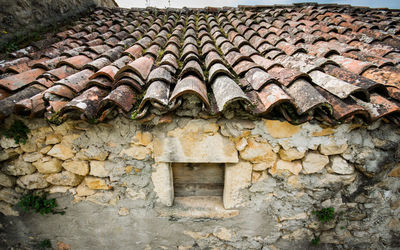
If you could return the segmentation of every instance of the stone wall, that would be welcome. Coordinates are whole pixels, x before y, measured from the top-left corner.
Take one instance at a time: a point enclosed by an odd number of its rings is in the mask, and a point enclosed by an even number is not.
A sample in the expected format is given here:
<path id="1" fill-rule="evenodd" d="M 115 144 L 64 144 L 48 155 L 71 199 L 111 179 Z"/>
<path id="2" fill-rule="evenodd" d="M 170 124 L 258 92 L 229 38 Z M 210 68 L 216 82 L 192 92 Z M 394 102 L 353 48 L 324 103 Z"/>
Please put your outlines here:
<path id="1" fill-rule="evenodd" d="M 25 35 L 26 37 L 26 32 L 36 31 L 47 26 L 55 26 L 57 27 L 60 22 L 65 22 L 74 17 L 88 12 L 96 7 L 116 7 L 118 6 L 114 0 L 65 0 L 61 1 L 57 0 L 15 0 L 11 1 L 7 0 L 0 0 L 0 39 L 4 42 L 12 39 L 16 36 Z"/>
<path id="2" fill-rule="evenodd" d="M 16 145 L 13 139 L 1 138 L 0 210 L 5 216 L 1 216 L 0 240 L 7 246 L 29 246 L 42 239 L 49 238 L 53 244 L 63 242 L 73 249 L 133 249 L 158 249 L 162 247 L 169 249 L 204 249 L 208 247 L 226 249 L 303 249 L 309 247 L 313 238 L 320 238 L 320 244 L 329 247 L 393 248 L 400 247 L 400 183 L 399 179 L 400 169 L 400 129 L 380 121 L 368 126 L 344 124 L 336 127 L 322 127 L 316 124 L 291 125 L 286 122 L 267 120 L 252 121 L 219 119 L 194 119 L 164 116 L 157 125 L 148 125 L 122 118 L 106 123 L 94 125 L 79 121 L 68 121 L 58 126 L 39 120 L 24 120 L 31 130 L 26 144 Z M 223 198 L 174 197 L 171 169 L 172 162 L 225 162 L 225 182 Z M 15 206 L 20 197 L 31 190 L 46 190 L 56 199 L 67 214 L 42 216 L 24 212 Z M 312 211 L 333 206 L 336 213 L 335 220 L 321 224 Z M 9 117 L 4 126 L 10 126 L 16 117 Z"/>

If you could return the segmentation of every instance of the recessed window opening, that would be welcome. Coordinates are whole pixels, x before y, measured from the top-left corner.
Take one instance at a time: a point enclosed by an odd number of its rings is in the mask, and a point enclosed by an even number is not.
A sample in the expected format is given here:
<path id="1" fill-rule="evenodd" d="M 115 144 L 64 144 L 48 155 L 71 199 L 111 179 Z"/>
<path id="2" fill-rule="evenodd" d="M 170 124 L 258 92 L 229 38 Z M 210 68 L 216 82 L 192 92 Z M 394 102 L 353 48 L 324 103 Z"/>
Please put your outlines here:
<path id="1" fill-rule="evenodd" d="M 173 177 L 174 193 L 175 197 L 202 196 L 217 196 L 222 197 L 224 188 L 224 180 L 225 164 L 221 163 L 173 163 L 172 166 Z"/>

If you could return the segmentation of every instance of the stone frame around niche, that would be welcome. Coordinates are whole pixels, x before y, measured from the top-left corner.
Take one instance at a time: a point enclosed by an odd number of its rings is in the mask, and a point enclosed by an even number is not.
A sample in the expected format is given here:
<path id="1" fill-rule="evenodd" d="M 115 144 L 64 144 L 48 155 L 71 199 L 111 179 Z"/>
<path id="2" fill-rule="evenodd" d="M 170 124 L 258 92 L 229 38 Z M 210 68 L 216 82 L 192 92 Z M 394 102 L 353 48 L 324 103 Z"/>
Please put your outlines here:
<path id="1" fill-rule="evenodd" d="M 239 206 L 242 201 L 240 190 L 249 186 L 251 182 L 252 167 L 250 163 L 246 162 L 239 162 L 237 163 L 225 163 L 224 191 L 223 192 L 223 205 L 225 209 L 232 209 Z M 163 162 L 154 164 L 155 170 L 152 175 L 152 180 L 154 185 L 155 191 L 157 194 L 161 203 L 166 206 L 173 206 L 174 200 L 174 189 L 172 167 L 173 163 L 167 162 Z"/>

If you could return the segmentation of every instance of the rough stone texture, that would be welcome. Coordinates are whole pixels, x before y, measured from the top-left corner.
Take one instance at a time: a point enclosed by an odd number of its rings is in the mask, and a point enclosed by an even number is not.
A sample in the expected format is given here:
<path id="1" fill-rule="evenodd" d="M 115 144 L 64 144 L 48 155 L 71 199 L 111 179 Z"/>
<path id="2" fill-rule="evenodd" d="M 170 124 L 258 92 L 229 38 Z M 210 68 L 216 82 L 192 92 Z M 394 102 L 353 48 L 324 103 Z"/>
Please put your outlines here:
<path id="1" fill-rule="evenodd" d="M 341 157 L 339 156 L 335 156 L 331 157 L 331 168 L 334 173 L 341 174 L 353 174 L 354 172 L 354 167 Z"/>
<path id="2" fill-rule="evenodd" d="M 17 179 L 17 185 L 23 188 L 31 190 L 34 189 L 40 189 L 45 188 L 49 186 L 49 184 L 46 180 L 45 176 L 43 174 L 39 173 L 33 173 L 35 174 L 27 175 L 23 176 Z"/>
<path id="3" fill-rule="evenodd" d="M 39 162 L 54 145 L 45 145 L 46 137 L 55 133 L 60 135 L 60 143 L 77 153 L 68 160 L 51 157 L 65 164 L 72 161 L 87 161 L 90 166 L 89 176 L 83 177 L 66 171 L 50 175 L 38 173 L 16 177 L 5 174 L 6 178 L 17 179 L 17 186 L 0 188 L 0 213 L 17 215 L 11 204 L 28 189 L 42 189 L 50 193 L 50 198 L 56 198 L 60 208 L 66 208 L 66 215 L 6 217 L 0 214 L 1 231 L 0 242 L 8 248 L 35 249 L 36 243 L 28 237 L 34 235 L 37 239 L 50 238 L 54 247 L 59 241 L 70 245 L 71 249 L 160 249 L 311 249 L 310 241 L 317 235 L 321 240 L 320 247 L 326 249 L 353 249 L 357 248 L 398 249 L 400 207 L 399 182 L 399 162 L 398 145 L 400 141 L 400 129 L 384 123 L 367 127 L 344 124 L 331 128 L 322 128 L 318 125 L 307 123 L 300 125 L 300 130 L 289 137 L 281 138 L 272 136 L 267 129 L 265 120 L 248 121 L 220 119 L 196 120 L 175 117 L 166 124 L 149 126 L 120 117 L 94 126 L 80 121 L 68 121 L 58 126 L 49 127 L 43 120 L 32 119 L 26 122 L 32 131 L 28 138 L 37 144 L 36 152 L 25 153 L 19 145 L 0 150 L 0 160 L 3 166 L 21 157 L 25 161 Z M 173 177 L 168 163 L 157 162 L 154 158 L 158 140 L 167 137 L 184 139 L 184 133 L 195 136 L 196 141 L 204 142 L 198 138 L 216 137 L 229 142 L 233 152 L 242 159 L 237 164 L 225 164 L 225 192 L 223 196 L 203 197 L 174 197 Z M 240 154 L 253 144 L 268 148 L 273 160 L 254 163 L 243 159 Z M 311 211 L 332 207 L 336 210 L 336 219 L 328 223 L 321 224 Z M 333 142 L 339 145 L 347 144 L 346 152 L 328 156 L 319 153 L 323 145 L 329 145 Z M 145 149 L 146 155 L 142 161 L 121 152 L 130 148 Z M 219 149 L 212 152 L 214 159 L 223 153 L 223 144 L 218 144 Z M 304 162 L 317 165 L 309 168 L 313 174 L 305 174 Z M 66 185 L 66 179 L 80 179 L 74 187 Z M 244 152 L 250 155 L 256 152 L 261 158 L 265 155 L 265 151 Z M 173 152 L 175 143 L 162 145 L 171 147 L 168 151 Z M 53 177 L 51 186 L 45 179 Z M 143 230 L 122 230 L 133 227 Z M 319 155 L 311 158 L 316 161 L 310 161 L 310 154 Z M 90 189 L 95 187 L 101 187 L 106 189 Z"/>
<path id="4" fill-rule="evenodd" d="M 149 155 L 151 151 L 147 148 L 143 146 L 133 145 L 132 145 L 127 149 L 125 149 L 121 151 L 120 156 L 124 156 L 125 155 L 132 158 L 139 160 L 143 160 Z"/>
<path id="5" fill-rule="evenodd" d="M 61 161 L 58 159 L 51 157 L 43 157 L 38 161 L 33 163 L 33 164 L 39 172 L 44 174 L 57 173 L 61 171 L 62 167 L 62 161 Z"/>
<path id="6" fill-rule="evenodd" d="M 44 156 L 40 153 L 36 152 L 31 152 L 33 153 L 27 153 L 22 156 L 24 161 L 27 162 L 33 162 L 37 161 Z"/>
<path id="7" fill-rule="evenodd" d="M 282 148 L 282 149 L 279 150 L 279 155 L 282 160 L 291 161 L 301 159 L 305 156 L 305 152 L 304 151 L 300 151 L 295 148 L 290 148 L 286 150 Z"/>
<path id="8" fill-rule="evenodd" d="M 105 179 L 95 177 L 87 176 L 84 180 L 86 185 L 89 189 L 98 190 L 106 190 L 111 189 L 111 186 L 107 185 Z"/>
<path id="9" fill-rule="evenodd" d="M 12 187 L 14 186 L 16 181 L 15 177 L 9 176 L 5 174 L 0 172 L 0 186 L 7 187 Z"/>
<path id="10" fill-rule="evenodd" d="M 303 172 L 306 174 L 310 174 L 319 172 L 329 163 L 329 159 L 328 156 L 317 154 L 319 153 L 310 152 L 306 154 L 306 155 L 302 162 L 303 168 Z"/>
<path id="11" fill-rule="evenodd" d="M 23 161 L 22 157 L 18 157 L 18 158 L 9 162 L 3 164 L 3 166 L 2 171 L 7 174 L 10 175 L 16 176 L 20 176 L 34 173 L 36 170 L 34 166 L 31 163 Z"/>
<path id="12" fill-rule="evenodd" d="M 277 138 L 285 138 L 293 136 L 301 130 L 301 126 L 296 126 L 289 123 L 285 121 L 283 122 L 275 120 L 264 120 L 265 126 L 268 132 L 272 137 Z"/>
<path id="13" fill-rule="evenodd" d="M 293 174 L 296 175 L 298 175 L 302 169 L 302 166 L 301 161 L 293 161 L 293 162 L 282 160 L 278 160 L 275 165 L 274 168 L 269 171 L 271 175 L 275 175 L 277 174 L 279 175 L 283 173 L 288 171 Z"/>
<path id="14" fill-rule="evenodd" d="M 322 144 L 320 147 L 320 152 L 325 155 L 332 155 L 341 154 L 346 151 L 346 150 L 348 146 L 346 143 L 339 145 L 334 142 L 331 142 L 327 144 Z"/>
<path id="15" fill-rule="evenodd" d="M 53 174 L 51 174 L 46 178 L 47 182 L 48 182 L 54 185 L 69 186 L 76 186 L 80 184 L 82 180 L 82 177 L 73 173 L 66 171 L 62 171 L 64 172 Z"/>
<path id="16" fill-rule="evenodd" d="M 57 134 L 49 134 L 51 135 L 47 135 L 46 138 L 45 144 L 48 145 L 52 145 L 60 143 L 62 138 L 61 135 Z"/>
<path id="17" fill-rule="evenodd" d="M 269 166 L 265 168 L 271 167 L 273 166 L 277 158 L 277 156 L 272 147 L 268 142 L 264 141 L 258 142 L 255 139 L 251 138 L 248 140 L 248 144 L 244 150 L 240 152 L 240 157 L 244 160 L 251 161 L 249 162 L 256 163 L 261 163 L 261 162 L 269 164 Z"/>
<path id="18" fill-rule="evenodd" d="M 91 161 L 90 164 L 90 172 L 89 174 L 93 176 L 100 177 L 108 177 L 110 173 L 109 172 L 105 167 L 105 162 L 101 161 Z"/>
<path id="19" fill-rule="evenodd" d="M 240 193 L 240 190 L 248 187 L 251 183 L 252 165 L 247 162 L 240 162 L 235 164 L 227 164 L 225 168 L 225 178 L 223 200 L 225 209 L 233 208 L 241 204 L 243 200 Z"/>
<path id="20" fill-rule="evenodd" d="M 94 190 L 89 188 L 85 183 L 86 182 L 83 182 L 76 188 L 77 196 L 83 197 L 81 196 L 89 196 L 94 194 L 97 192 Z"/>
<path id="21" fill-rule="evenodd" d="M 83 176 L 86 176 L 89 172 L 89 166 L 88 162 L 84 161 L 80 161 L 75 160 L 71 161 L 65 161 L 62 165 L 62 167 L 70 172 Z"/>
<path id="22" fill-rule="evenodd" d="M 74 152 L 71 147 L 67 146 L 63 144 L 57 144 L 52 147 L 52 148 L 47 154 L 54 157 L 58 158 L 62 160 L 66 160 L 71 158 L 74 156 Z"/>

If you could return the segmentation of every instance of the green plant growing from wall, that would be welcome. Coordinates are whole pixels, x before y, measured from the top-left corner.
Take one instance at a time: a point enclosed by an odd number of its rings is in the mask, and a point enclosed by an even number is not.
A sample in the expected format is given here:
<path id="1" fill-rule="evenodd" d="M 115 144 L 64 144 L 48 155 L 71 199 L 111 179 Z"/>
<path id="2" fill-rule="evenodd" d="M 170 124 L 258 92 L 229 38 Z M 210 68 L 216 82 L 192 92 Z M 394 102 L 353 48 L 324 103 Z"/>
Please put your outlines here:
<path id="1" fill-rule="evenodd" d="M 327 208 L 323 208 L 319 210 L 316 210 L 312 211 L 312 214 L 316 216 L 321 223 L 326 223 L 335 219 L 336 215 L 335 211 L 333 207 L 329 207 Z M 320 238 L 318 235 L 311 240 L 311 244 L 314 245 L 318 245 L 320 242 Z M 342 212 L 341 214 L 343 214 Z"/>
<path id="2" fill-rule="evenodd" d="M 47 193 L 43 192 L 41 193 L 35 194 L 32 192 L 21 197 L 21 198 L 17 205 L 22 208 L 26 211 L 34 210 L 36 213 L 40 213 L 41 215 L 50 214 L 48 213 L 55 214 L 60 214 L 62 215 L 66 213 L 63 211 L 57 211 L 54 209 L 58 206 L 55 199 L 54 198 L 50 199 L 47 199 Z"/>
<path id="3" fill-rule="evenodd" d="M 14 138 L 15 142 L 15 143 L 19 144 L 20 143 L 25 144 L 28 137 L 27 135 L 30 131 L 28 127 L 20 120 L 15 120 L 13 124 L 11 125 L 9 129 L 4 131 L 3 134 L 6 138 Z"/>
<path id="4" fill-rule="evenodd" d="M 52 248 L 51 243 L 52 242 L 48 239 L 46 239 L 42 241 L 39 243 L 40 248 Z"/>
<path id="5" fill-rule="evenodd" d="M 312 214 L 316 215 L 319 220 L 323 223 L 329 222 L 335 218 L 335 212 L 333 207 L 328 207 L 330 208 L 323 208 L 320 210 L 313 211 Z"/>

